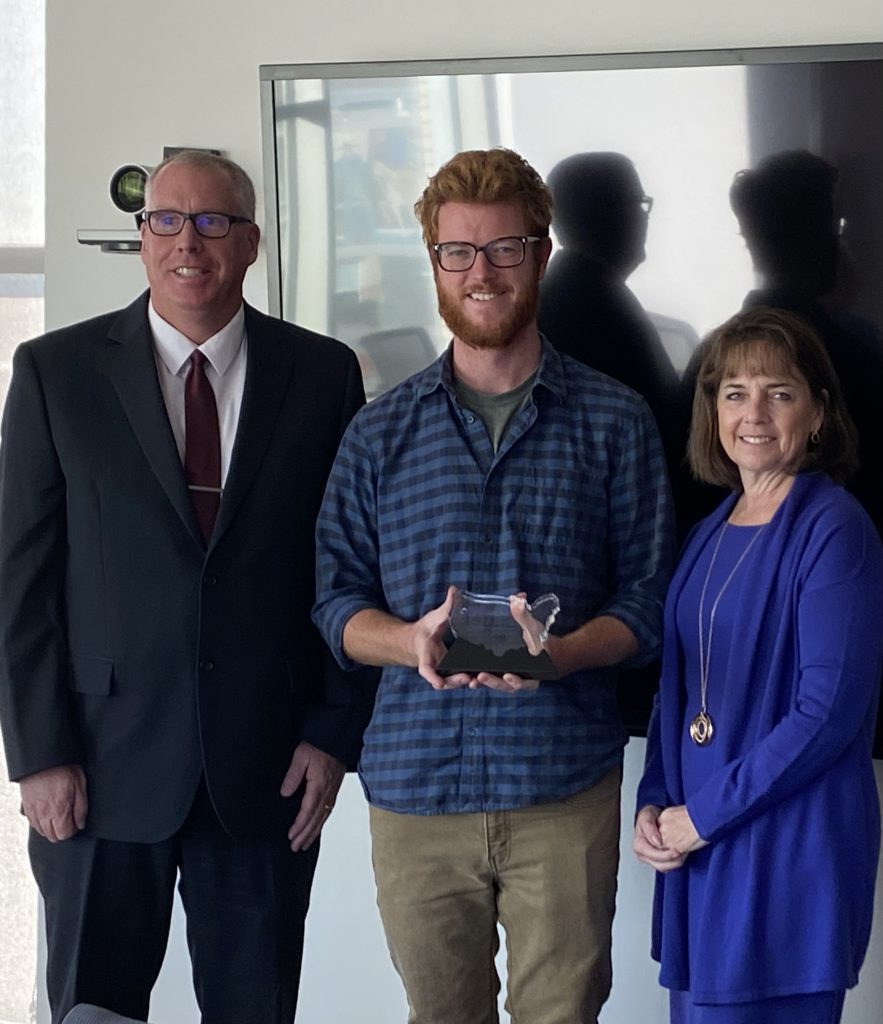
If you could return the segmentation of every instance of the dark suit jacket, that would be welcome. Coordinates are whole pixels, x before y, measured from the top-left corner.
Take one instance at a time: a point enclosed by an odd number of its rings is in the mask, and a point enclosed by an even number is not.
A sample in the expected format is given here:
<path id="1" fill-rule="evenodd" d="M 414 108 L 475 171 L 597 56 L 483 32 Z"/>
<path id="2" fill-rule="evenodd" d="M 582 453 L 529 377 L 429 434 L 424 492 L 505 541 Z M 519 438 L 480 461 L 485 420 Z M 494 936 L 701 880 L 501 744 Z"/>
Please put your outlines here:
<path id="1" fill-rule="evenodd" d="M 364 398 L 357 360 L 346 346 L 246 308 L 247 375 L 234 451 L 213 537 L 206 551 L 191 505 L 157 377 L 144 294 L 128 308 L 45 335 L 18 348 L 3 424 L 0 476 L 0 712 L 11 778 L 67 763 L 83 764 L 88 780 L 89 834 L 118 840 L 159 841 L 182 825 L 203 772 L 216 812 L 233 836 L 284 835 L 297 810 L 298 795 L 284 802 L 278 790 L 296 744 L 304 739 L 348 762 L 356 757 L 368 706 L 363 677 L 343 674 L 333 663 L 309 618 L 314 595 L 314 522 L 340 436 Z"/>

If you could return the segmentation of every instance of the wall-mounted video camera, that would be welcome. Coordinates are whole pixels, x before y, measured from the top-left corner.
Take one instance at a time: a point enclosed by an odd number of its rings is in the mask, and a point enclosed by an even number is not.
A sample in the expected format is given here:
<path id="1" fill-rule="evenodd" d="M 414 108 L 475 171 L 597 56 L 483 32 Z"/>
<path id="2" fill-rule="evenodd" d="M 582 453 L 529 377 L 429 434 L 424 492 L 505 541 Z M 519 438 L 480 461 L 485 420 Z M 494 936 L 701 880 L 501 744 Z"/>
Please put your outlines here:
<path id="1" fill-rule="evenodd" d="M 144 210 L 146 181 L 153 168 L 147 165 L 129 163 L 121 166 L 112 175 L 109 188 L 111 199 L 115 207 L 125 213 L 134 215 L 137 223 L 139 222 L 139 214 Z"/>

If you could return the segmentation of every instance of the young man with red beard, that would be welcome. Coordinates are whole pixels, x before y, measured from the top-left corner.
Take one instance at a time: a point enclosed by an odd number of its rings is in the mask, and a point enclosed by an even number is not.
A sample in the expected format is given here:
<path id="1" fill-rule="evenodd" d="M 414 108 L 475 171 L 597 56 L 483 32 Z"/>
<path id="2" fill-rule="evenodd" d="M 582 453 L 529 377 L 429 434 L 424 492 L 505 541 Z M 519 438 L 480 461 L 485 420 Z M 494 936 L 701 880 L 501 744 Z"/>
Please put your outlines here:
<path id="1" fill-rule="evenodd" d="M 343 667 L 384 666 L 375 712 L 365 738 L 360 773 L 369 800 L 378 901 L 392 957 L 407 990 L 411 1024 L 483 1024 L 497 1020 L 497 924 L 506 932 L 509 957 L 507 1006 L 513 1019 L 538 1024 L 594 1023 L 611 986 L 610 947 L 619 843 L 619 796 L 624 730 L 616 707 L 614 666 L 651 658 L 659 647 L 661 606 L 672 557 L 672 519 L 662 451 L 653 418 L 639 395 L 556 351 L 537 330 L 538 287 L 550 255 L 551 196 L 536 171 L 509 149 L 460 153 L 434 175 L 416 206 L 434 272 L 441 314 L 453 334 L 451 345 L 437 361 L 360 412 L 347 431 L 332 472 L 318 524 L 318 589 L 314 618 Z M 438 673 L 456 589 L 504 595 L 557 593 L 562 609 L 544 645 L 559 677 L 545 682 L 506 673 Z"/>

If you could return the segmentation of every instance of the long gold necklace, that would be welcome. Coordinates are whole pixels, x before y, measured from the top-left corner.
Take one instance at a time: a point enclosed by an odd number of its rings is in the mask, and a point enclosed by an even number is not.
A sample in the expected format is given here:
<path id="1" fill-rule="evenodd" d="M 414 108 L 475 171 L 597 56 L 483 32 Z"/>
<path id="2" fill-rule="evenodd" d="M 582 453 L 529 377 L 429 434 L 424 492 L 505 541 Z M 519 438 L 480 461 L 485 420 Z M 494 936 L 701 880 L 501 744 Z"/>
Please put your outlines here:
<path id="1" fill-rule="evenodd" d="M 707 644 L 706 646 L 703 624 L 705 600 L 710 578 L 727 525 L 726 520 L 722 525 L 714 547 L 700 595 L 698 621 L 700 684 L 700 710 L 692 720 L 689 728 L 690 736 L 694 743 L 700 746 L 704 746 L 710 743 L 714 734 L 714 723 L 707 710 L 707 694 L 713 632 L 716 613 L 723 594 L 757 539 L 763 531 L 766 524 L 761 525 L 749 542 L 734 565 L 713 601 L 709 618 Z"/>

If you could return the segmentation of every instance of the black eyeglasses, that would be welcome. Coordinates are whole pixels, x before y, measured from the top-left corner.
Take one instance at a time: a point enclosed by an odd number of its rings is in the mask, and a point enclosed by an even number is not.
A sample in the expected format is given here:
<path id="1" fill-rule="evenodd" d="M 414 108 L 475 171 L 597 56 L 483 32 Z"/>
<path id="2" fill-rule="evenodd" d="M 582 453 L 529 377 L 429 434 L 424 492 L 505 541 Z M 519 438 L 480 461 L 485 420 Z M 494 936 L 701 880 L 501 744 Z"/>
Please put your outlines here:
<path id="1" fill-rule="evenodd" d="M 527 244 L 543 240 L 544 236 L 508 236 L 495 239 L 479 247 L 467 242 L 454 241 L 437 243 L 432 246 L 441 269 L 451 272 L 460 272 L 469 270 L 474 264 L 479 252 L 484 252 L 486 258 L 490 264 L 498 268 L 510 268 L 518 266 L 524 261 Z"/>
<path id="2" fill-rule="evenodd" d="M 206 238 L 222 238 L 228 235 L 232 225 L 238 223 L 254 223 L 250 218 L 214 212 L 185 213 L 173 210 L 142 211 L 141 218 L 154 234 L 161 236 L 173 236 L 179 234 L 188 220 L 192 222 L 197 233 Z"/>

